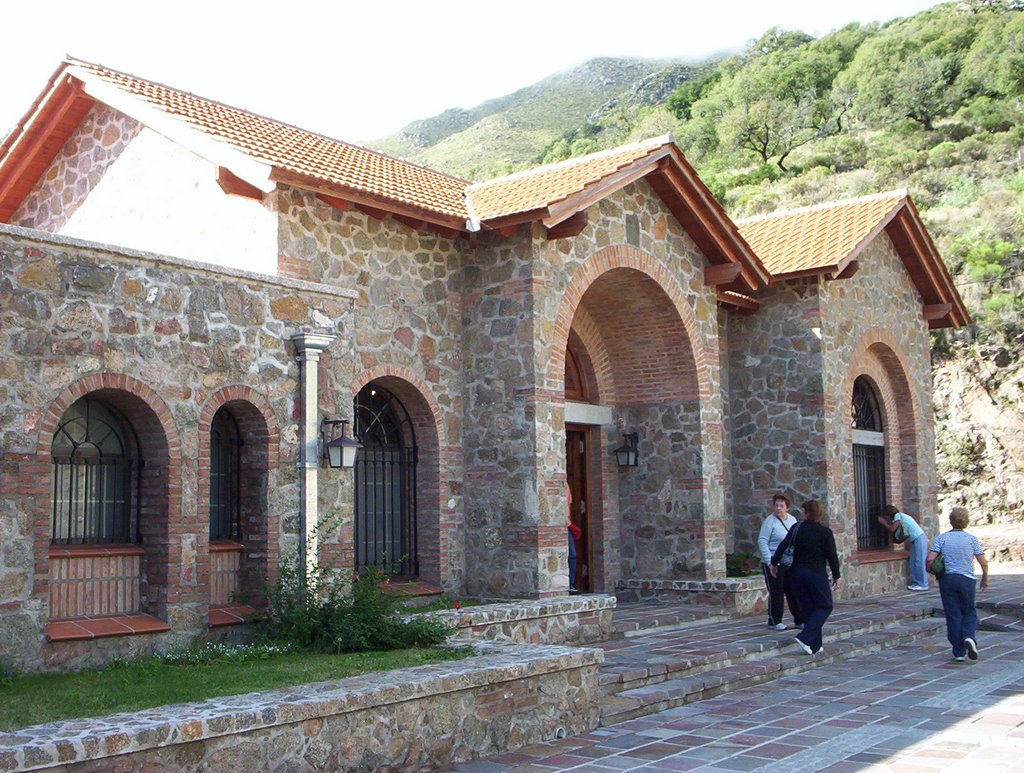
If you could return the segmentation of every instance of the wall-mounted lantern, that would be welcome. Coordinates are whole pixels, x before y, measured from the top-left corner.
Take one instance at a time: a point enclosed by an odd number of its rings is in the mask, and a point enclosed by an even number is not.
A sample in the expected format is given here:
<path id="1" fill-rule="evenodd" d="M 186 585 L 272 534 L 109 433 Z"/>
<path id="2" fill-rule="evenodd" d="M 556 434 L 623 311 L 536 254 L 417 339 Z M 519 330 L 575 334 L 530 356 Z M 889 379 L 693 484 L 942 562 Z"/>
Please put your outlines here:
<path id="1" fill-rule="evenodd" d="M 321 455 L 329 468 L 353 468 L 357 452 L 363 445 L 356 440 L 345 435 L 345 426 L 350 422 L 342 419 L 322 419 L 321 424 Z"/>
<path id="2" fill-rule="evenodd" d="M 638 466 L 638 433 L 623 433 L 623 444 L 614 450 L 618 466 L 621 467 L 634 467 Z"/>

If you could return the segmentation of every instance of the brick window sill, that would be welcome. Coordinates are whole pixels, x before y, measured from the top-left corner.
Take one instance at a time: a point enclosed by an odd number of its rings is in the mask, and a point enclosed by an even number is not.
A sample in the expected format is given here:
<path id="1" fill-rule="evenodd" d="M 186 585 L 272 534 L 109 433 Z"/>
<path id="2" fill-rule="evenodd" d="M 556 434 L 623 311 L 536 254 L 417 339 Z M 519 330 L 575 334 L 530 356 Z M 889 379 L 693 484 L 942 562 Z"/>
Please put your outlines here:
<path id="1" fill-rule="evenodd" d="M 227 540 L 216 540 L 209 543 L 209 552 L 242 552 L 244 549 L 244 545 L 238 542 Z"/>
<path id="2" fill-rule="evenodd" d="M 103 638 L 165 632 L 170 630 L 170 625 L 149 615 L 138 613 L 138 614 L 73 618 L 51 622 L 44 627 L 44 634 L 48 642 L 87 640 Z"/>
<path id="3" fill-rule="evenodd" d="M 48 550 L 49 559 L 58 558 L 74 558 L 140 555 L 144 555 L 145 551 L 141 546 L 126 544 L 100 544 L 96 545 L 51 545 Z"/>
<path id="4" fill-rule="evenodd" d="M 853 559 L 860 565 L 887 562 L 894 562 L 907 560 L 908 556 L 908 552 L 901 550 L 897 551 L 888 549 L 871 549 L 854 552 Z"/>
<path id="5" fill-rule="evenodd" d="M 208 624 L 210 628 L 242 624 L 246 622 L 256 611 L 253 607 L 245 605 L 237 605 L 233 606 L 211 607 L 208 613 Z"/>

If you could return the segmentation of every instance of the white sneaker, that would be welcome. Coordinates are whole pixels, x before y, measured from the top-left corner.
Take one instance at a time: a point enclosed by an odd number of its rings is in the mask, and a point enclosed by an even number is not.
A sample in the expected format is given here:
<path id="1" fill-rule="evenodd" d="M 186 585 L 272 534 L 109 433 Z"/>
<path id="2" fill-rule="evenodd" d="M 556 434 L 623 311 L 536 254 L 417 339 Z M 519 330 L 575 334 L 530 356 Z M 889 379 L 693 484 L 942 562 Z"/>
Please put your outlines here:
<path id="1" fill-rule="evenodd" d="M 965 638 L 964 643 L 967 649 L 967 656 L 972 660 L 978 660 L 978 648 L 976 643 L 973 638 Z"/>
<path id="2" fill-rule="evenodd" d="M 926 591 L 929 589 L 925 586 L 912 585 L 908 586 L 908 590 L 913 591 Z"/>
<path id="3" fill-rule="evenodd" d="M 779 631 L 783 631 L 787 629 L 787 626 L 783 623 L 780 622 L 774 626 L 773 626 L 775 630 Z"/>
<path id="4" fill-rule="evenodd" d="M 965 656 L 954 656 L 954 660 L 958 662 L 961 662 L 965 660 Z"/>
<path id="5" fill-rule="evenodd" d="M 797 638 L 793 641 L 808 655 L 812 655 L 814 654 L 811 649 L 809 645 L 806 644 Z"/>

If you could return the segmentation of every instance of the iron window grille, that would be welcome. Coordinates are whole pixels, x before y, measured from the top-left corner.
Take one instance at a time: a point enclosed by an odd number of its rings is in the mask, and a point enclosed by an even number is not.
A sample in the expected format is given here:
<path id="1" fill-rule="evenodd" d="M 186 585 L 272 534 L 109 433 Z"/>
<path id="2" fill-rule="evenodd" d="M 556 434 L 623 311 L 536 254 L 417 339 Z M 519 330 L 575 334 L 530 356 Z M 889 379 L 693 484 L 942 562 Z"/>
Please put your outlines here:
<path id="1" fill-rule="evenodd" d="M 414 578 L 418 576 L 416 513 L 416 470 L 418 454 L 412 421 L 404 406 L 393 394 L 378 385 L 370 384 L 361 390 L 354 403 L 354 435 L 364 445 L 357 455 L 355 467 L 355 561 L 357 572 L 375 567 L 394 577 Z"/>
<path id="2" fill-rule="evenodd" d="M 51 533 L 51 543 L 61 545 L 86 544 L 137 543 L 141 541 L 139 525 L 140 513 L 138 491 L 133 503 L 131 492 L 133 482 L 139 485 L 142 462 L 131 458 L 125 439 L 132 426 L 110 407 L 96 400 L 84 397 L 68 408 L 55 432 L 51 448 L 53 471 Z"/>
<path id="3" fill-rule="evenodd" d="M 209 539 L 214 540 L 241 540 L 240 480 L 241 476 L 241 434 L 235 417 L 225 408 L 219 408 L 211 423 L 210 448 L 210 508 Z"/>
<path id="4" fill-rule="evenodd" d="M 855 379 L 851 407 L 851 426 L 854 431 L 853 456 L 858 549 L 868 549 L 884 547 L 887 543 L 886 532 L 876 520 L 886 503 L 886 471 L 883 415 L 876 392 L 866 377 L 862 376 Z"/>

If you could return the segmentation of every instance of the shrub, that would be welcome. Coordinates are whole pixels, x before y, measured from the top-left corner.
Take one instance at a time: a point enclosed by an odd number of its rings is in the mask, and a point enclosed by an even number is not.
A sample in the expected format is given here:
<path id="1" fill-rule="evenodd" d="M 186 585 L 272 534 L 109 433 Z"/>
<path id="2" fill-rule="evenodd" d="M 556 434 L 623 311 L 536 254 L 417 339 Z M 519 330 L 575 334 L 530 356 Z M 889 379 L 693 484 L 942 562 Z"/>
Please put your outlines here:
<path id="1" fill-rule="evenodd" d="M 757 572 L 760 566 L 761 562 L 760 558 L 757 554 L 749 552 L 741 552 L 726 555 L 726 561 L 727 577 L 743 577 L 748 576 Z"/>
<path id="2" fill-rule="evenodd" d="M 305 579 L 297 561 L 282 562 L 277 580 L 267 591 L 268 609 L 266 616 L 259 624 L 258 631 L 264 641 L 290 644 L 301 649 L 336 653 L 442 645 L 450 632 L 444 623 L 428 615 L 408 615 L 401 605 L 399 598 L 382 587 L 387 578 L 381 570 L 375 570 L 356 576 L 323 568 L 316 569 Z"/>

